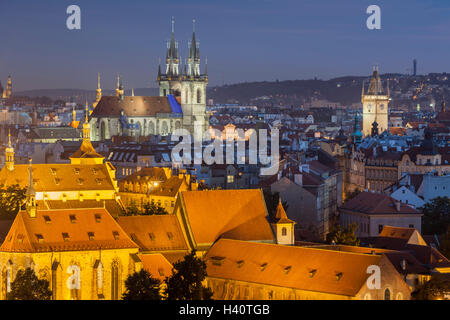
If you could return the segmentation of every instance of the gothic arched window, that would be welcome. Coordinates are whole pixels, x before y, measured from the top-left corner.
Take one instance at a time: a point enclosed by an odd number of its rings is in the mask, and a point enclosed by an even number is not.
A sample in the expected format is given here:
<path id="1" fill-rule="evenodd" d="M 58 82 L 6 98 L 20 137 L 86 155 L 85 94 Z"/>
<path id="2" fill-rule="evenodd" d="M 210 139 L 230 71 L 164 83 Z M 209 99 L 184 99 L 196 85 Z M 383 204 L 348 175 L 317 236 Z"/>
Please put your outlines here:
<path id="1" fill-rule="evenodd" d="M 199 88 L 197 91 L 197 103 L 200 104 L 201 102 L 201 97 L 202 99 L 201 95 L 201 91 Z"/>
<path id="2" fill-rule="evenodd" d="M 385 290 L 384 296 L 384 300 L 391 300 L 391 293 L 389 289 L 387 287 Z"/>
<path id="3" fill-rule="evenodd" d="M 282 230 L 282 236 L 286 236 L 287 235 L 287 231 L 286 227 L 283 227 Z"/>
<path id="4" fill-rule="evenodd" d="M 111 270 L 111 300 L 119 300 L 119 267 L 117 262 L 116 261 L 112 263 Z"/>

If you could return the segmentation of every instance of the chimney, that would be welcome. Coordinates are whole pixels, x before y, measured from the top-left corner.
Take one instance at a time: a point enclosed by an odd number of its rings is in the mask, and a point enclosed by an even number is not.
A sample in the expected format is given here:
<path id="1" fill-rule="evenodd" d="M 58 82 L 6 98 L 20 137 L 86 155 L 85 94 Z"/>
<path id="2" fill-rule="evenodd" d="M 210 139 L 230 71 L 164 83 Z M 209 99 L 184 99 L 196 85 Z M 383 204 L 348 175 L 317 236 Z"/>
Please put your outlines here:
<path id="1" fill-rule="evenodd" d="M 303 184 L 302 174 L 295 174 L 294 179 L 294 181 L 297 185 L 302 186 Z"/>
<path id="2" fill-rule="evenodd" d="M 400 201 L 396 201 L 395 203 L 396 209 L 399 213 L 400 212 L 401 204 L 401 202 Z"/>

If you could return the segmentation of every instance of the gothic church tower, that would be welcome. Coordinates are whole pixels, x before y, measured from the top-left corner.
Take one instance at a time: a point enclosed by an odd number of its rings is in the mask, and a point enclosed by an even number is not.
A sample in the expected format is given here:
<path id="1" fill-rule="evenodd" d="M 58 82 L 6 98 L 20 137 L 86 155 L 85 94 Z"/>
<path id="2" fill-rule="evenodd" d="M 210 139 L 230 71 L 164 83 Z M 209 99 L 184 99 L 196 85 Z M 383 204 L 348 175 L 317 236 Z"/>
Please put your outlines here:
<path id="1" fill-rule="evenodd" d="M 385 89 L 383 89 L 377 66 L 375 67 L 370 82 L 367 92 L 365 93 L 364 82 L 362 88 L 363 120 L 363 133 L 364 137 L 371 136 L 373 125 L 377 127 L 380 134 L 388 129 L 388 119 L 389 89 L 389 83 Z"/>
<path id="2" fill-rule="evenodd" d="M 159 65 L 158 76 L 158 80 L 160 91 L 160 96 L 173 95 L 177 101 L 181 106 L 183 113 L 183 119 L 182 126 L 193 134 L 197 131 L 198 135 L 194 138 L 201 139 L 202 134 L 206 131 L 209 125 L 209 118 L 206 112 L 206 87 L 208 83 L 207 66 L 203 74 L 200 71 L 200 57 L 199 44 L 196 39 L 195 26 L 195 20 L 193 21 L 194 25 L 193 30 L 192 39 L 188 46 L 188 55 L 187 62 L 184 66 L 184 70 L 179 56 L 178 47 L 178 43 L 175 39 L 174 26 L 174 20 L 172 17 L 172 33 L 170 42 L 167 44 L 166 65 L 165 74 L 161 73 L 161 68 Z"/>

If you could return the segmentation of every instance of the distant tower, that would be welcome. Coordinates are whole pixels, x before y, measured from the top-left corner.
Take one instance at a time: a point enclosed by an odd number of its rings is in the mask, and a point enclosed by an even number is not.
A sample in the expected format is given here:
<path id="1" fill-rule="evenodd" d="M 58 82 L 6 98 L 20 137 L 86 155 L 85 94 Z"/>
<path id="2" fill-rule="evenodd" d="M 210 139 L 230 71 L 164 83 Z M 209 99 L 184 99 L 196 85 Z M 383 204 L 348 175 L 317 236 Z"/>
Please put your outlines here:
<path id="1" fill-rule="evenodd" d="M 14 170 L 14 149 L 11 144 L 11 137 L 10 132 L 9 130 L 8 137 L 8 146 L 9 147 L 5 148 L 5 165 L 7 169 L 7 170 L 12 171 Z"/>
<path id="2" fill-rule="evenodd" d="M 361 144 L 363 134 L 362 133 L 360 130 L 359 120 L 357 115 L 355 115 L 354 124 L 354 130 L 351 136 L 352 136 L 352 140 L 353 144 L 358 145 L 360 142 Z"/>
<path id="3" fill-rule="evenodd" d="M 73 105 L 72 118 L 72 124 L 71 122 L 72 127 L 76 128 L 77 127 L 76 114 L 75 105 Z"/>
<path id="4" fill-rule="evenodd" d="M 100 73 L 98 73 L 98 85 L 96 91 L 96 99 L 94 103 L 93 104 L 93 110 L 97 106 L 100 101 L 102 97 L 102 93 L 100 81 L 101 80 L 100 75 Z M 92 114 L 92 111 L 91 112 Z"/>
<path id="5" fill-rule="evenodd" d="M 0 80 L 0 97 L 3 98 L 4 98 L 3 94 L 4 96 L 4 89 Z"/>
<path id="6" fill-rule="evenodd" d="M 122 97 L 124 96 L 124 92 L 122 83 L 121 83 L 119 74 L 117 74 L 117 83 L 115 93 L 116 91 L 116 96 L 121 98 Z"/>
<path id="7" fill-rule="evenodd" d="M 10 97 L 11 99 L 12 93 L 12 81 L 11 76 L 8 76 L 7 86 L 6 89 L 5 94 L 5 98 L 9 99 Z"/>
<path id="8" fill-rule="evenodd" d="M 417 61 L 415 58 L 413 61 L 413 75 L 416 76 L 417 76 Z"/>
<path id="9" fill-rule="evenodd" d="M 388 115 L 389 93 L 389 85 L 387 85 L 386 90 L 382 87 L 381 81 L 377 67 L 375 67 L 373 73 L 367 92 L 364 91 L 364 83 L 362 90 L 363 118 L 363 134 L 365 137 L 371 135 L 372 124 L 375 122 L 378 124 L 379 134 L 387 130 L 388 130 Z"/>

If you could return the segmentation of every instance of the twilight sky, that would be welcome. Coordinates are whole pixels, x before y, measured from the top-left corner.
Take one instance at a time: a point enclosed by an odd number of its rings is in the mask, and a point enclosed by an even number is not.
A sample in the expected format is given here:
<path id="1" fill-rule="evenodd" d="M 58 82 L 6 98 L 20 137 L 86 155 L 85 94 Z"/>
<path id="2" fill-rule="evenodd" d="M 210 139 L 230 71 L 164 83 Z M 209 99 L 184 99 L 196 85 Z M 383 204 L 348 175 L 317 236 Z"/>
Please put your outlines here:
<path id="1" fill-rule="evenodd" d="M 4 87 L 9 73 L 13 76 L 15 90 L 68 88 L 95 89 L 97 72 L 102 73 L 102 88 L 113 89 L 117 71 L 122 75 L 125 88 L 156 87 L 158 57 L 165 57 L 165 42 L 170 36 L 170 18 L 175 16 L 175 31 L 183 60 L 187 53 L 187 42 L 191 39 L 193 17 L 197 20 L 196 28 L 203 63 L 207 55 L 210 85 L 251 81 L 321 78 L 325 79 L 346 75 L 369 75 L 373 64 L 378 64 L 381 72 L 410 72 L 413 58 L 418 58 L 418 73 L 450 71 L 450 1 L 446 0 L 178 0 L 19 0 L 0 0 L 0 79 Z M 70 31 L 66 27 L 66 8 L 73 3 L 81 7 L 81 30 Z M 368 30 L 366 26 L 366 7 L 374 3 L 381 7 L 381 30 Z"/>

